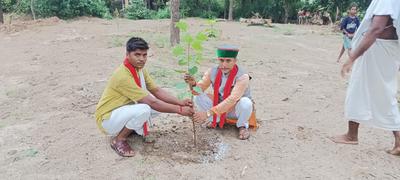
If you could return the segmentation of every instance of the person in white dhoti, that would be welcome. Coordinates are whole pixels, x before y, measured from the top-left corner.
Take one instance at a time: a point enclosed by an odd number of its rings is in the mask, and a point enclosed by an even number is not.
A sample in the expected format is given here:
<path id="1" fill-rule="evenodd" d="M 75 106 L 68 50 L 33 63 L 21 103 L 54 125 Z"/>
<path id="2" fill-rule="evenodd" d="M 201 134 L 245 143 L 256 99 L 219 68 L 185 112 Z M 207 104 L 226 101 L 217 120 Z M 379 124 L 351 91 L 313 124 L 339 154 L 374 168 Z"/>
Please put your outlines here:
<path id="1" fill-rule="evenodd" d="M 345 104 L 345 118 L 349 119 L 348 130 L 346 134 L 331 138 L 335 143 L 352 144 L 358 144 L 358 129 L 360 123 L 367 124 L 381 129 L 393 131 L 395 141 L 393 149 L 386 151 L 394 155 L 400 155 L 400 116 L 399 109 L 396 97 L 397 93 L 397 75 L 400 63 L 400 0 L 373 0 L 367 10 L 365 17 L 355 35 L 353 45 L 354 49 L 350 54 L 349 60 L 343 66 L 341 72 L 343 76 L 351 71 Z"/>

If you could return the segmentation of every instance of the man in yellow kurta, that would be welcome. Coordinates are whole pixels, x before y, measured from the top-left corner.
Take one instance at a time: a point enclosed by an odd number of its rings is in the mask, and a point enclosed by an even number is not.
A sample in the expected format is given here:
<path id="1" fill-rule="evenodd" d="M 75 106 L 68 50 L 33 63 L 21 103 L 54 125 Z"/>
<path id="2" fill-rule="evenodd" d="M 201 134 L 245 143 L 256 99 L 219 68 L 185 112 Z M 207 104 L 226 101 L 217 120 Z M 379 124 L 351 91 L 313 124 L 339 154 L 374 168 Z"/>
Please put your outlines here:
<path id="1" fill-rule="evenodd" d="M 227 118 L 232 118 L 237 119 L 236 125 L 239 129 L 239 139 L 244 140 L 249 138 L 250 134 L 248 130 L 249 126 L 249 120 L 252 114 L 253 108 L 253 102 L 251 98 L 249 85 L 250 77 L 243 68 L 237 65 L 238 46 L 225 45 L 217 48 L 217 57 L 219 64 L 207 70 L 200 81 L 196 82 L 194 78 L 188 75 L 185 76 L 185 81 L 192 86 L 200 87 L 203 92 L 211 86 L 213 87 L 214 93 L 211 97 L 204 93 L 197 94 L 194 100 L 198 111 L 194 115 L 194 120 L 200 123 L 209 119 L 208 126 L 215 128 L 217 125 L 222 128 Z"/>
<path id="2" fill-rule="evenodd" d="M 105 133 L 114 137 L 111 142 L 111 146 L 120 156 L 134 156 L 134 152 L 125 139 L 134 131 L 138 134 L 145 136 L 147 133 L 147 122 L 150 118 L 153 111 L 171 113 L 175 113 L 186 116 L 190 116 L 193 114 L 192 103 L 190 100 L 179 100 L 162 89 L 157 86 L 153 81 L 148 72 L 144 67 L 147 60 L 147 52 L 149 48 L 147 42 L 140 38 L 134 37 L 127 42 L 126 49 L 126 57 L 123 63 L 116 69 L 108 83 L 96 108 L 95 114 L 98 127 Z"/>

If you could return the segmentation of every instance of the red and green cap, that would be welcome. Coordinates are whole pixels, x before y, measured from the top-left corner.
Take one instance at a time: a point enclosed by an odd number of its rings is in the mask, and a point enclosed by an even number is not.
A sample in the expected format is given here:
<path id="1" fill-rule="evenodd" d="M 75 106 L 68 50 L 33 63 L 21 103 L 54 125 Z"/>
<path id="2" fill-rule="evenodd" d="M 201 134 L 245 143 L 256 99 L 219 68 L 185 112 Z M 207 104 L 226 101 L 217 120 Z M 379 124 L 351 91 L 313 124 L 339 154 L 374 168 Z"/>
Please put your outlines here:
<path id="1" fill-rule="evenodd" d="M 238 54 L 239 50 L 238 46 L 230 45 L 222 45 L 217 48 L 217 52 L 216 53 L 218 58 L 236 58 Z"/>

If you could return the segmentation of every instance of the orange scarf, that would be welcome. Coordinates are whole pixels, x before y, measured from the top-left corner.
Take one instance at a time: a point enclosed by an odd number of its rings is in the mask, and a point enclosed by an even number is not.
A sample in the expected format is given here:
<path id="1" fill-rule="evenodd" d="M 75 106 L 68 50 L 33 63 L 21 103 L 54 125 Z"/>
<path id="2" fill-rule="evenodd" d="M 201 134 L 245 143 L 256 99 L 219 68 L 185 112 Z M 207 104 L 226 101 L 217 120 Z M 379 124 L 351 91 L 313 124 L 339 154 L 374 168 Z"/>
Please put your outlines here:
<path id="1" fill-rule="evenodd" d="M 125 68 L 126 66 L 132 75 L 134 79 L 134 80 L 139 87 L 141 87 L 141 82 L 137 73 L 134 67 L 129 63 L 128 58 L 125 58 L 124 62 Z M 145 122 L 143 126 L 143 136 L 147 136 L 148 134 L 148 129 L 147 122 Z"/>
<path id="2" fill-rule="evenodd" d="M 231 71 L 226 82 L 224 89 L 223 100 L 224 100 L 230 95 L 234 79 L 237 74 L 238 70 L 238 68 L 236 64 Z M 219 92 L 220 87 L 222 78 L 222 70 L 220 69 L 218 69 L 217 75 L 215 79 L 214 89 L 213 106 L 215 106 L 219 104 L 220 95 Z M 219 127 L 222 128 L 223 128 L 226 118 L 226 113 L 222 113 L 220 117 Z M 214 128 L 216 127 L 217 115 L 215 114 L 214 113 L 213 118 L 212 127 Z"/>

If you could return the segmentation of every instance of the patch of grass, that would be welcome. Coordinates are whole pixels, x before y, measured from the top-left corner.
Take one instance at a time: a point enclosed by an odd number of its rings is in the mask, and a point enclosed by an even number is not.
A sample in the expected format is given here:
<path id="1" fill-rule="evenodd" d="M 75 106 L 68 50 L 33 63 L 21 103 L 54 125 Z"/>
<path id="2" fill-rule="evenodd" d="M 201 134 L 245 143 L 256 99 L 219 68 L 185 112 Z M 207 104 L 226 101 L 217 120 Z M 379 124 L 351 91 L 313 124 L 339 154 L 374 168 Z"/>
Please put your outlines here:
<path id="1" fill-rule="evenodd" d="M 168 47 L 169 42 L 168 37 L 161 35 L 156 35 L 154 39 L 153 40 L 154 42 L 153 43 L 159 48 L 163 48 Z"/>
<path id="2" fill-rule="evenodd" d="M 155 67 L 153 66 L 149 72 L 151 77 L 155 80 L 158 85 L 165 87 L 173 87 L 174 85 L 174 80 L 179 78 L 173 70 L 171 69 L 159 67 Z"/>
<path id="3" fill-rule="evenodd" d="M 283 35 L 290 36 L 295 34 L 293 29 L 289 28 L 286 29 L 286 27 L 283 33 Z"/>
<path id="4" fill-rule="evenodd" d="M 277 33 L 282 33 L 284 35 L 288 36 L 295 35 L 295 30 L 293 28 L 287 27 L 283 27 L 283 28 L 275 26 L 273 29 L 274 32 Z"/>
<path id="5" fill-rule="evenodd" d="M 123 47 L 125 44 L 126 38 L 121 36 L 112 36 L 111 43 L 110 41 L 110 46 L 108 47 Z"/>

